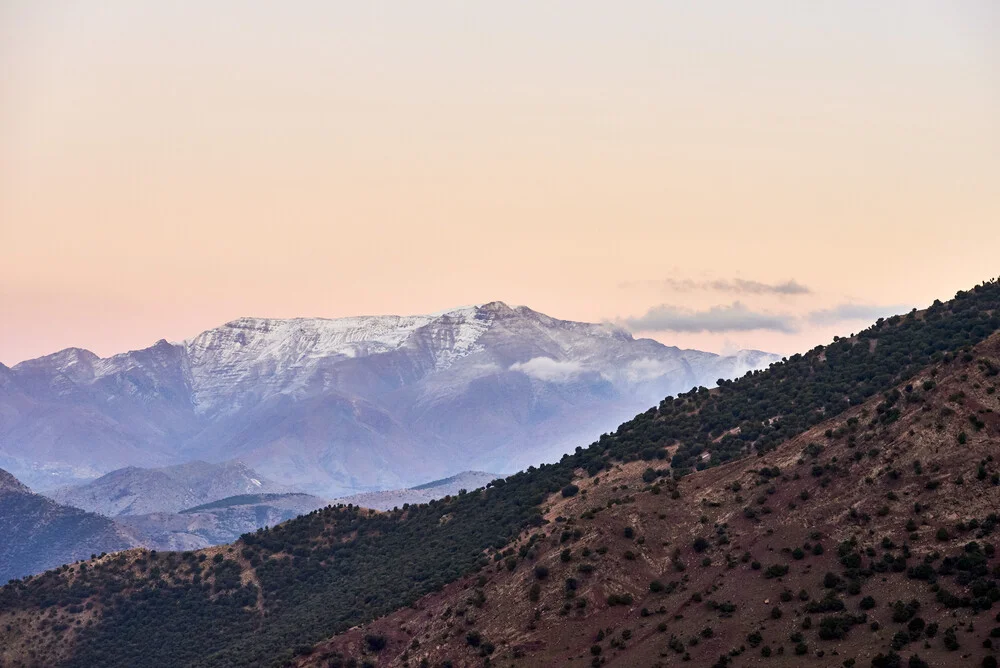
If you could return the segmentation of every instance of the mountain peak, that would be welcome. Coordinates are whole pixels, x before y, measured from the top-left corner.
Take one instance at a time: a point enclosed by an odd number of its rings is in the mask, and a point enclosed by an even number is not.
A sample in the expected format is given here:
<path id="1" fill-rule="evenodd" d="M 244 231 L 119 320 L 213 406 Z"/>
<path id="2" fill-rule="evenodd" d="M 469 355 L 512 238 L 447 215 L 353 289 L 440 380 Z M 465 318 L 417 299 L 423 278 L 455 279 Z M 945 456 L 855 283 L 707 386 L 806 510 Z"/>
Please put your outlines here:
<path id="1" fill-rule="evenodd" d="M 52 366 L 64 371 L 80 364 L 91 365 L 100 360 L 99 356 L 86 349 L 75 347 L 70 347 L 41 357 L 21 362 L 12 368 L 16 369 L 37 366 Z"/>
<path id="2" fill-rule="evenodd" d="M 511 307 L 503 301 L 492 301 L 479 306 L 478 309 L 483 312 L 502 313 L 514 313 L 515 309 Z"/>

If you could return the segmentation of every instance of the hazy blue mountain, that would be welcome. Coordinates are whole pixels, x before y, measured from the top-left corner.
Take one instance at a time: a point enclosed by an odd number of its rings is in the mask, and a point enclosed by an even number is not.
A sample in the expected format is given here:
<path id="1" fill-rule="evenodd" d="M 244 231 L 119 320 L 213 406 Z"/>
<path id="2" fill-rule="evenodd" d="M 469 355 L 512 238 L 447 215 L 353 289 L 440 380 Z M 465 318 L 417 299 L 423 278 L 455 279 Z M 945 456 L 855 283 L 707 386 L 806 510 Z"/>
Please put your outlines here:
<path id="1" fill-rule="evenodd" d="M 138 541 L 131 533 L 108 518 L 63 505 L 43 496 L 35 494 L 8 472 L 0 469 L 0 583 L 42 571 L 96 554 L 124 549 L 137 545 Z"/>
<path id="2" fill-rule="evenodd" d="M 159 512 L 141 515 L 120 516 L 115 520 L 136 535 L 146 546 L 161 550 L 190 550 L 235 541 L 243 534 L 252 532 L 261 527 L 272 526 L 330 504 L 326 500 L 312 495 L 295 493 L 264 493 L 239 495 L 218 500 L 176 513 Z"/>
<path id="3" fill-rule="evenodd" d="M 667 346 L 649 339 L 638 339 L 615 325 L 561 321 L 529 309 L 496 302 L 428 315 L 279 320 L 245 317 L 176 344 L 163 341 L 145 349 L 104 358 L 73 348 L 0 370 L 0 462 L 39 490 L 85 481 L 124 467 L 156 468 L 196 460 L 222 462 L 239 459 L 276 483 L 328 497 L 384 489 L 400 489 L 469 469 L 510 471 L 558 457 L 672 394 L 767 366 L 776 356 L 751 350 L 727 357 Z"/>
<path id="4" fill-rule="evenodd" d="M 238 495 L 289 492 L 287 488 L 275 484 L 239 461 L 211 464 L 200 460 L 174 466 L 148 469 L 136 467 L 128 467 L 110 472 L 91 482 L 49 490 L 46 495 L 61 503 L 111 517 L 162 512 L 178 512 L 187 508 Z"/>

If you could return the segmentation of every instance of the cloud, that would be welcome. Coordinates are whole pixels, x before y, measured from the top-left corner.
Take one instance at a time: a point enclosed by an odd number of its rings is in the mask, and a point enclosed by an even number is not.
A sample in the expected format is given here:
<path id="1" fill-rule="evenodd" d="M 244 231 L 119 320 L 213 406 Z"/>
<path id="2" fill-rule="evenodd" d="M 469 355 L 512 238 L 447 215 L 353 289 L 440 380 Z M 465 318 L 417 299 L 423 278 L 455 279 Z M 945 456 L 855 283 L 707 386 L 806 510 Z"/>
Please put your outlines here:
<path id="1" fill-rule="evenodd" d="M 704 310 L 694 310 L 663 304 L 650 308 L 644 315 L 626 318 L 619 323 L 634 331 L 665 331 L 691 333 L 705 332 L 712 333 L 742 332 L 756 330 L 765 330 L 783 333 L 797 333 L 803 325 L 828 326 L 844 322 L 861 321 L 871 324 L 879 318 L 910 312 L 911 307 L 904 305 L 872 305 L 844 303 L 825 309 L 815 310 L 803 315 L 796 315 L 752 310 L 738 300 L 729 305 L 717 305 Z"/>
<path id="2" fill-rule="evenodd" d="M 674 362 L 649 358 L 641 358 L 630 362 L 623 371 L 627 379 L 632 382 L 638 382 L 658 378 L 678 370 L 679 365 Z"/>
<path id="3" fill-rule="evenodd" d="M 645 315 L 625 319 L 624 324 L 634 331 L 708 332 L 713 333 L 758 330 L 767 330 L 793 334 L 797 329 L 794 317 L 781 314 L 772 314 L 750 310 L 737 300 L 730 305 L 718 305 L 702 311 L 682 309 L 665 304 L 653 307 Z"/>
<path id="4" fill-rule="evenodd" d="M 811 324 L 820 325 L 830 325 L 845 321 L 860 321 L 873 322 L 881 317 L 888 317 L 893 315 L 906 313 L 912 308 L 905 305 L 867 305 L 847 303 L 843 303 L 830 308 L 813 311 L 807 315 L 807 319 Z"/>
<path id="5" fill-rule="evenodd" d="M 646 285 L 677 292 L 704 291 L 713 291 L 737 294 L 758 295 L 770 294 L 777 295 L 794 295 L 811 294 L 813 290 L 793 279 L 776 283 L 767 283 L 759 281 L 735 278 L 698 281 L 687 279 L 668 278 L 663 280 L 643 282 L 626 282 L 619 285 L 623 288 L 630 288 L 642 285 Z"/>
<path id="6" fill-rule="evenodd" d="M 772 284 L 749 280 L 735 279 L 729 281 L 712 281 L 713 290 L 751 294 L 771 294 L 790 295 L 809 294 L 813 291 L 808 287 L 792 279 L 783 282 Z"/>
<path id="7" fill-rule="evenodd" d="M 583 364 L 577 361 L 559 361 L 546 357 L 535 357 L 523 363 L 516 363 L 510 366 L 510 371 L 519 371 L 535 379 L 547 382 L 566 382 L 584 372 Z"/>

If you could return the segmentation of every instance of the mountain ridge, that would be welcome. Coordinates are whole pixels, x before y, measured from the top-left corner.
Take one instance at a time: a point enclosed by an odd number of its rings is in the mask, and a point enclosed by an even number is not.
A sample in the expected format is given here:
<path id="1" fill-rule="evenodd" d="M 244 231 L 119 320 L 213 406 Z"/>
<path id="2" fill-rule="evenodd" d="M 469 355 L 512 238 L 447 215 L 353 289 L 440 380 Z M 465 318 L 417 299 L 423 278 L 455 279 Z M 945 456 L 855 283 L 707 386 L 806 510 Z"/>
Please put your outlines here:
<path id="1" fill-rule="evenodd" d="M 276 482 L 328 497 L 384 489 L 403 488 L 465 469 L 510 470 L 556 458 L 582 440 L 588 440 L 668 393 L 737 376 L 778 359 L 757 351 L 729 357 L 666 346 L 650 339 L 637 339 L 617 325 L 560 320 L 526 308 L 491 302 L 427 315 L 280 319 L 240 318 L 176 344 L 162 340 L 147 348 L 101 358 L 84 349 L 70 348 L 13 366 L 0 384 L 0 415 L 10 416 L 0 426 L 0 461 L 38 490 L 81 481 L 128 465 L 154 469 L 198 458 L 213 462 L 241 459 Z"/>

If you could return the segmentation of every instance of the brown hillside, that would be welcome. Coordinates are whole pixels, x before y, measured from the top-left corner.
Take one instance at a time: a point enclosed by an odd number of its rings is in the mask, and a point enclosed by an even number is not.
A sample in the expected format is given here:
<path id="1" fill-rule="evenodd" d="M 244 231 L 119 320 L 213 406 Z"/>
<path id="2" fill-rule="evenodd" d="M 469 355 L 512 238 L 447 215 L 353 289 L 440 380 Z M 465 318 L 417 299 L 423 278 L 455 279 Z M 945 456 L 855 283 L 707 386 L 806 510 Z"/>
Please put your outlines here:
<path id="1" fill-rule="evenodd" d="M 971 352 L 929 369 L 890 395 L 879 396 L 766 453 L 672 481 L 668 471 L 648 472 L 646 462 L 631 462 L 589 478 L 580 470 L 576 496 L 550 498 L 546 516 L 550 523 L 519 538 L 494 565 L 418 601 L 414 606 L 322 642 L 299 660 L 302 666 L 376 665 L 381 666 L 553 666 L 557 665 L 660 666 L 868 666 L 873 665 L 992 666 L 1000 646 L 1000 560 L 994 548 L 1000 500 L 1000 335 L 994 335 Z"/>

